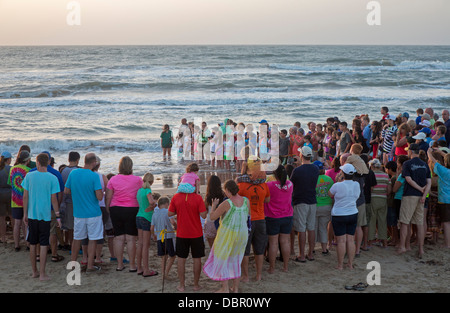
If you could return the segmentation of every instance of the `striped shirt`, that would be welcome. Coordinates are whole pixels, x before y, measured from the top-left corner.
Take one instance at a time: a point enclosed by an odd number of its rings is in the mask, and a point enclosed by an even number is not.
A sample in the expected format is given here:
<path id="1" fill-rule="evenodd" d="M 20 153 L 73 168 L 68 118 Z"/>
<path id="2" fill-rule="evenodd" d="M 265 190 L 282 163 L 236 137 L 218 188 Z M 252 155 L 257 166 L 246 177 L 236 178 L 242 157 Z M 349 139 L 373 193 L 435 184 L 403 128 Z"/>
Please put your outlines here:
<path id="1" fill-rule="evenodd" d="M 372 192 L 372 197 L 385 198 L 387 198 L 387 190 L 389 183 L 390 185 L 390 180 L 389 175 L 384 172 L 376 170 L 374 172 L 376 178 L 377 184 L 373 187 Z"/>
<path id="2" fill-rule="evenodd" d="M 383 147 L 382 145 L 383 151 L 388 153 L 391 152 L 394 142 L 394 141 L 392 138 L 394 134 L 395 134 L 397 130 L 397 126 L 393 125 L 395 126 L 390 127 L 387 129 L 382 131 L 383 143 Z"/>

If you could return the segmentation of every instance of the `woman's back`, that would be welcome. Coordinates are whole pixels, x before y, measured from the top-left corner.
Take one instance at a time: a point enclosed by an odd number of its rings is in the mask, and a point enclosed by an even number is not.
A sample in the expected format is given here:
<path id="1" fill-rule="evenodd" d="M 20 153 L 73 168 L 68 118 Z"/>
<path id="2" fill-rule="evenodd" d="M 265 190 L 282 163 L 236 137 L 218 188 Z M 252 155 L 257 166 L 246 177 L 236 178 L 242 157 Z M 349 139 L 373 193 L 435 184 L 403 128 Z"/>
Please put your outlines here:
<path id="1" fill-rule="evenodd" d="M 339 182 L 334 184 L 330 189 L 330 193 L 334 195 L 334 203 L 331 214 L 335 216 L 349 215 L 358 213 L 356 202 L 360 195 L 360 187 L 359 183 L 351 180 L 344 180 L 343 182 Z"/>

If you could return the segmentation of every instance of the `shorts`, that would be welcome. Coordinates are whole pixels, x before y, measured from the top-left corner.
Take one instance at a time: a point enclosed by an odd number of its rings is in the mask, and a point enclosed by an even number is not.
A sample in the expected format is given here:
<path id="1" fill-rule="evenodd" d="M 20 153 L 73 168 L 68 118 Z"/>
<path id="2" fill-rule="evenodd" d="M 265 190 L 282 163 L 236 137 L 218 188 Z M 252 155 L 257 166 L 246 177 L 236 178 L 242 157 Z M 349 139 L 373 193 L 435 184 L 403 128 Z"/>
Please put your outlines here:
<path id="1" fill-rule="evenodd" d="M 450 204 L 448 203 L 438 203 L 437 205 L 438 211 L 439 216 L 440 216 L 442 224 L 443 223 L 450 222 Z"/>
<path id="2" fill-rule="evenodd" d="M 136 223 L 136 216 L 139 210 L 139 207 L 120 207 L 116 206 L 110 208 L 110 214 L 112 223 L 114 230 L 114 236 L 127 235 L 134 236 L 138 235 Z"/>
<path id="3" fill-rule="evenodd" d="M 344 216 L 332 216 L 331 220 L 335 236 L 351 235 L 354 236 L 356 230 L 358 218 L 358 213 L 356 213 L 356 214 Z"/>
<path id="4" fill-rule="evenodd" d="M 395 207 L 388 207 L 387 214 L 387 226 L 397 226 L 398 222 L 398 214 L 397 216 Z"/>
<path id="5" fill-rule="evenodd" d="M 74 228 L 73 204 L 72 202 L 71 202 L 64 202 L 61 206 L 60 208 L 62 228 L 64 230 L 73 230 Z"/>
<path id="6" fill-rule="evenodd" d="M 294 230 L 298 232 L 313 231 L 315 230 L 316 208 L 316 204 L 309 204 L 301 203 L 294 206 L 293 219 L 293 226 Z"/>
<path id="7" fill-rule="evenodd" d="M 50 228 L 50 221 L 46 221 L 40 220 L 29 219 L 28 222 L 27 240 L 30 244 L 31 245 L 35 245 L 39 244 L 42 246 L 49 246 Z"/>
<path id="8" fill-rule="evenodd" d="M 265 218 L 266 222 L 266 229 L 267 235 L 272 236 L 280 234 L 290 234 L 292 229 L 293 222 L 293 218 L 294 217 L 290 216 L 289 217 L 275 218 L 267 217 Z"/>
<path id="9" fill-rule="evenodd" d="M 0 192 L 0 216 L 7 216 L 11 215 L 11 191 L 7 192 Z"/>
<path id="10" fill-rule="evenodd" d="M 248 240 L 244 255 L 249 257 L 251 248 L 253 245 L 253 253 L 256 255 L 263 255 L 265 251 L 268 240 L 267 233 L 266 224 L 266 220 L 257 220 L 255 221 L 251 221 L 251 230 L 248 237 Z"/>
<path id="11" fill-rule="evenodd" d="M 424 221 L 424 203 L 421 203 L 421 196 L 404 196 L 401 201 L 401 204 L 399 217 L 399 221 L 404 224 L 410 224 L 410 223 L 418 225 L 423 225 Z"/>
<path id="12" fill-rule="evenodd" d="M 56 215 L 53 209 L 51 211 L 51 217 L 50 230 L 50 234 L 52 235 L 56 235 L 57 233 L 58 224 L 56 219 Z"/>
<path id="13" fill-rule="evenodd" d="M 90 240 L 98 240 L 103 239 L 103 229 L 102 216 L 96 216 L 98 217 L 86 218 L 74 218 L 74 240 L 82 240 L 87 238 Z"/>
<path id="14" fill-rule="evenodd" d="M 11 211 L 12 218 L 20 220 L 24 219 L 23 218 L 24 212 L 22 207 L 13 207 L 12 206 Z"/>
<path id="15" fill-rule="evenodd" d="M 161 240 L 158 240 L 157 243 L 157 255 L 159 256 L 163 256 L 168 255 L 171 257 L 177 256 L 176 255 L 174 244 L 172 238 L 167 238 L 169 239 L 165 239 L 164 242 L 161 242 Z"/>
<path id="16" fill-rule="evenodd" d="M 364 203 L 359 206 L 357 206 L 358 211 L 358 215 L 357 226 L 359 227 L 368 225 L 368 224 L 366 216 L 366 204 Z"/>
<path id="17" fill-rule="evenodd" d="M 177 237 L 176 240 L 176 255 L 181 258 L 186 258 L 189 256 L 189 252 L 191 252 L 192 258 L 200 258 L 205 256 L 205 246 L 203 236 L 195 238 L 183 238 Z"/>
<path id="18" fill-rule="evenodd" d="M 151 222 L 149 222 L 146 218 L 139 216 L 137 216 L 136 219 L 136 224 L 138 231 L 139 229 L 145 231 L 150 231 L 151 226 Z"/>

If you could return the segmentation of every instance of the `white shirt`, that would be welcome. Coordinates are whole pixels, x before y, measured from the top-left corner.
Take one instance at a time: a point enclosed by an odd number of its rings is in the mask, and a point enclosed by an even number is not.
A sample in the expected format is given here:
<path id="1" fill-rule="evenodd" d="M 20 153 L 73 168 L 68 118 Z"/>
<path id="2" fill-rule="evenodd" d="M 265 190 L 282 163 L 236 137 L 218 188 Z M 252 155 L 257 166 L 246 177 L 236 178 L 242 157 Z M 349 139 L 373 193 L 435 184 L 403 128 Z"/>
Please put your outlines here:
<path id="1" fill-rule="evenodd" d="M 343 180 L 345 181 L 333 184 L 329 191 L 334 195 L 334 204 L 331 213 L 332 216 L 343 216 L 352 215 L 358 213 L 356 202 L 359 197 L 360 193 L 360 187 L 359 183 L 354 181 L 348 180 Z"/>

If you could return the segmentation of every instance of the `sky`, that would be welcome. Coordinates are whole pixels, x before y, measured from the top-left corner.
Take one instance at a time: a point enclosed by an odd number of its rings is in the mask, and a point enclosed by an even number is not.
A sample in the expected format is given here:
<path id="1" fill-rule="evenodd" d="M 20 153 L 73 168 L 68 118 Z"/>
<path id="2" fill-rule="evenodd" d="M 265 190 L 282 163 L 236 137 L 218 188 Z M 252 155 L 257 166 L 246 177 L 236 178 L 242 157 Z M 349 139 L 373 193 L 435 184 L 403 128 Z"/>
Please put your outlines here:
<path id="1" fill-rule="evenodd" d="M 77 7 L 67 7 L 73 0 L 0 0 L 0 45 L 153 45 L 220 44 L 360 44 L 450 45 L 450 19 L 447 15 L 450 11 L 450 0 L 378 0 L 379 10 L 367 9 L 370 0 L 76 0 Z M 378 13 L 380 25 L 369 25 L 367 21 L 368 15 Z M 77 21 L 78 16 L 79 25 L 70 25 Z"/>

